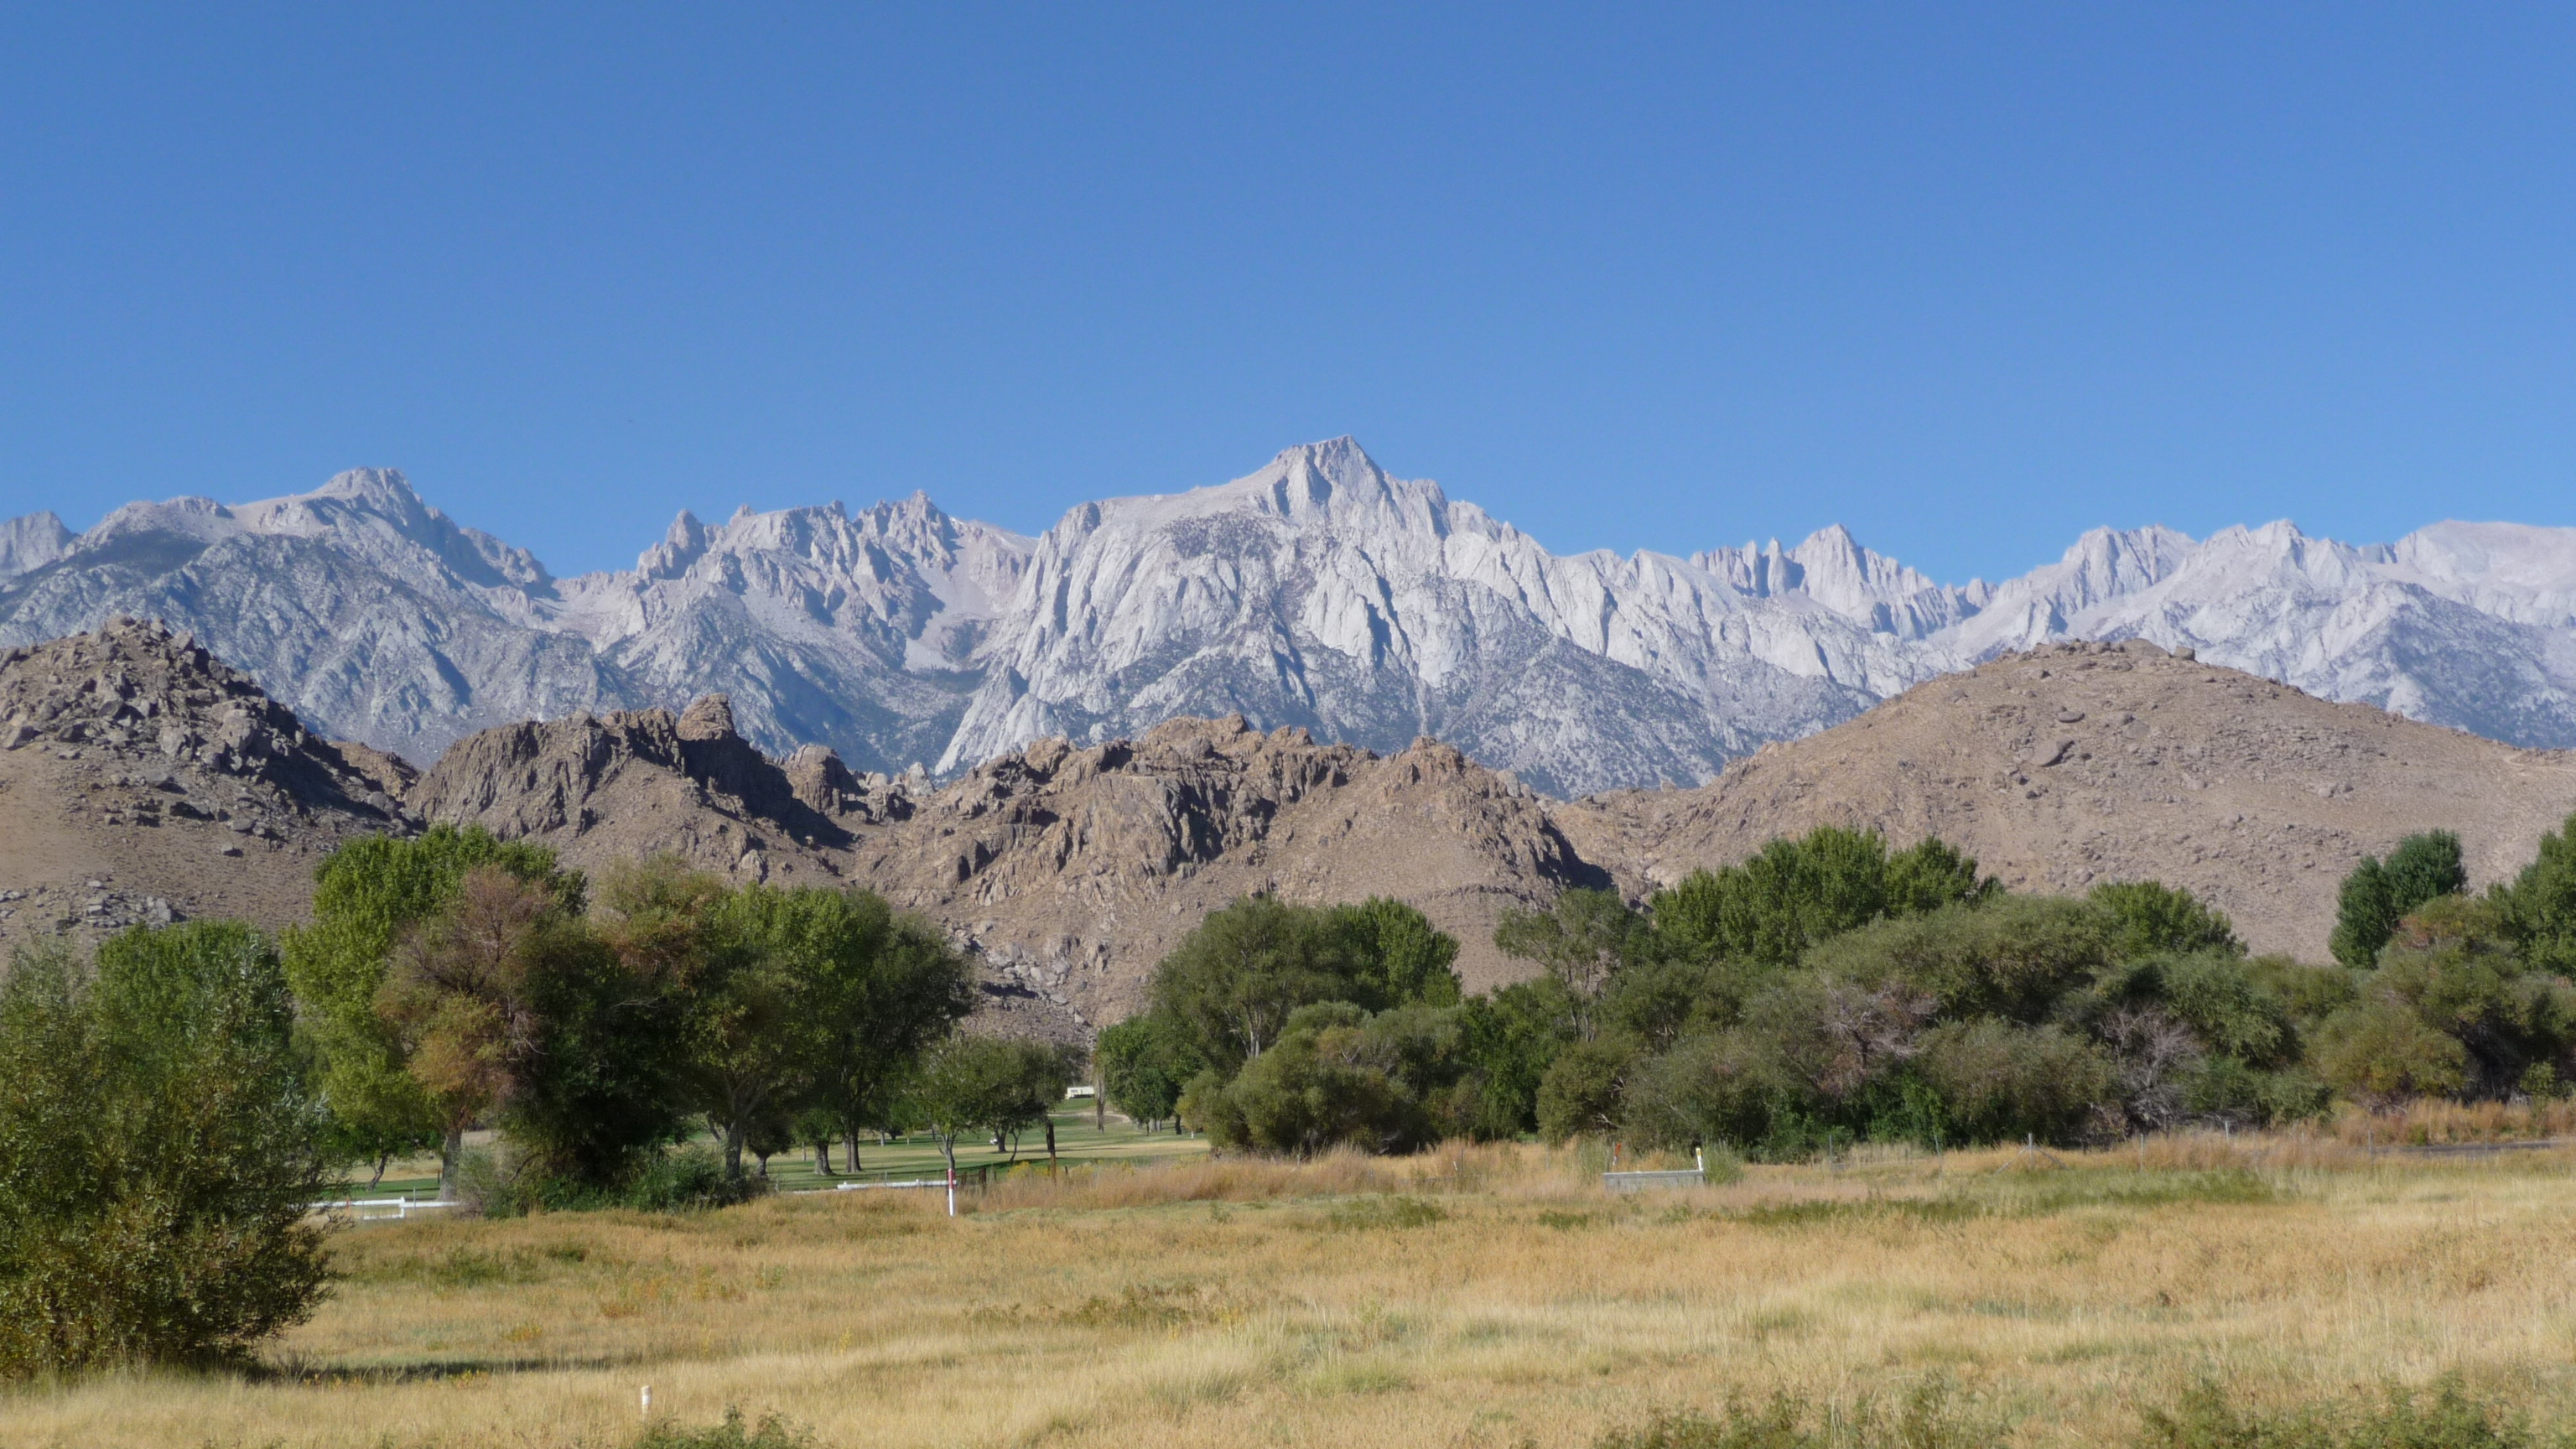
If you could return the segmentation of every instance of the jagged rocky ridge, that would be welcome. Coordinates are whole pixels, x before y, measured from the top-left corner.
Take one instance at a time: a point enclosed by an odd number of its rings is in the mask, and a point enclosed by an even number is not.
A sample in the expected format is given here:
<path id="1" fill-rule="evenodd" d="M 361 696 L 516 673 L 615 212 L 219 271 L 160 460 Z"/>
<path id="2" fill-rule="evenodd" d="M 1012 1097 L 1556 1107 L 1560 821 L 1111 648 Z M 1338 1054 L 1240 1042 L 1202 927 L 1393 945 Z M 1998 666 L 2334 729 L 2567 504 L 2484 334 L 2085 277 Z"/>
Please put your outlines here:
<path id="1" fill-rule="evenodd" d="M 676 716 L 659 708 L 501 727 L 459 742 L 407 796 L 422 816 L 549 844 L 566 860 L 594 871 L 660 851 L 739 880 L 862 884 L 938 921 L 1018 990 L 1090 1024 L 1132 1010 L 1147 968 L 1205 913 L 1253 890 L 1328 901 L 1398 894 L 1462 937 L 1470 979 L 1489 984 L 1511 971 L 1489 943 L 1504 906 L 1542 904 L 1567 885 L 1610 879 L 1575 856 L 1534 792 L 1427 738 L 1388 758 L 1352 745 L 1318 745 L 1302 730 L 1255 731 L 1241 718 L 1167 721 L 1142 737 L 1085 746 L 1050 738 L 1004 755 L 947 784 L 847 770 L 833 753 L 809 746 L 782 763 L 761 754 L 735 731 L 728 701 L 707 696 Z"/>
<path id="2" fill-rule="evenodd" d="M 2193 540 L 2163 528 L 2093 531 L 2057 562 L 2001 584 L 1940 585 L 1830 528 L 1796 546 L 1560 557 L 1432 484 L 1391 479 L 1347 438 L 1287 450 L 1260 472 L 1215 488 L 1082 504 L 1037 540 L 947 516 L 922 496 L 853 512 L 835 504 L 702 523 L 685 513 L 632 570 L 556 580 L 527 552 L 449 521 L 392 472 L 347 472 L 312 494 L 229 508 L 199 498 L 128 506 L 76 538 L 48 513 L 0 524 L 0 642 L 33 642 L 133 612 L 190 629 L 329 732 L 425 760 L 474 730 L 514 720 L 680 707 L 708 691 L 728 694 L 745 737 L 774 754 L 820 742 L 863 771 L 929 766 L 944 778 L 1050 734 L 1101 742 L 1177 717 L 1226 714 L 1387 751 L 1429 733 L 1554 795 L 1714 777 L 1730 758 L 1840 722 L 1928 677 L 2052 640 L 2142 638 L 2301 687 L 2529 746 L 2576 745 L 2576 530 L 2447 523 L 2368 549 L 2307 537 L 2285 522 Z"/>

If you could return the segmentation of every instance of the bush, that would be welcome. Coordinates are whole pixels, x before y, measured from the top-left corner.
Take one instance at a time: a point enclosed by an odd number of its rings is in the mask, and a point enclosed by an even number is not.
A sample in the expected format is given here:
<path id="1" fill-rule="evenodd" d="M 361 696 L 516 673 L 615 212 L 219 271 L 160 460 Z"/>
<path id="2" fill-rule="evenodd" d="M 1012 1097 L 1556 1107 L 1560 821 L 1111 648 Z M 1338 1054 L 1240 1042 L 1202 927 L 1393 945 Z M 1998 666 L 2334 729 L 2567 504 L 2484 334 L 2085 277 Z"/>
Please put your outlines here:
<path id="1" fill-rule="evenodd" d="M 2073 1143 L 2095 1125 L 2095 1106 L 2114 1100 L 2116 1083 L 2109 1058 L 2099 1047 L 2053 1026 L 2025 1027 L 1992 1018 L 1942 1024 L 1925 1033 L 1915 1070 L 1938 1097 L 1943 1116 L 1963 1141 L 2006 1141 L 2027 1136 L 2051 1143 Z"/>
<path id="2" fill-rule="evenodd" d="M 2382 995 L 2337 1014 L 2321 1029 L 2315 1052 L 2316 1065 L 2326 1081 L 2345 1097 L 2375 1106 L 2414 1096 L 2452 1096 L 2463 1092 L 2469 1081 L 2467 1050 L 2456 1038 L 2432 1026 L 2402 1001 Z"/>
<path id="3" fill-rule="evenodd" d="M 728 1171 L 720 1152 L 704 1144 L 692 1143 L 641 1158 L 624 1181 L 606 1184 L 588 1183 L 515 1171 L 506 1157 L 487 1150 L 467 1150 L 460 1169 L 458 1198 L 472 1211 L 488 1218 L 510 1218 L 532 1213 L 621 1209 L 646 1212 L 689 1212 L 731 1207 L 769 1194 L 771 1187 L 765 1178 Z"/>
<path id="4" fill-rule="evenodd" d="M 720 1424 L 701 1429 L 687 1428 L 665 1422 L 654 1422 L 631 1442 L 631 1449 L 810 1449 L 814 1442 L 811 1433 L 774 1415 L 764 1415 L 756 1425 L 748 1426 L 740 1409 L 728 1407 Z"/>
<path id="5" fill-rule="evenodd" d="M 2214 952 L 2163 959 L 2155 963 L 2159 993 L 2166 1009 L 2189 1026 L 2206 1046 L 2255 1066 L 2282 1065 L 2296 1058 L 2298 1042 L 2289 1007 L 2240 956 Z"/>
<path id="6" fill-rule="evenodd" d="M 1622 1040 L 1613 1038 L 1579 1042 L 1559 1053 L 1540 1083 L 1536 1105 L 1539 1134 L 1547 1141 L 1560 1143 L 1572 1136 L 1612 1132 L 1621 1124 L 1624 1079 L 1635 1058 L 1634 1048 Z"/>
<path id="7" fill-rule="evenodd" d="M 1918 918 L 1886 921 L 1845 934 L 1813 949 L 1805 960 L 1810 967 L 1866 986 L 1899 983 L 1931 995 L 1945 1018 L 1992 1015 L 2030 1023 L 2046 1019 L 2064 995 L 2087 984 L 2113 963 L 2110 918 L 2087 903 L 2055 897 L 2007 896 L 1981 907 L 1952 906 Z"/>
<path id="8" fill-rule="evenodd" d="M 1611 1431 L 1596 1439 L 1596 1449 L 1980 1449 L 2006 1439 L 2005 1427 L 1964 1402 L 1952 1382 L 1936 1376 L 1917 1385 L 1890 1411 L 1867 1397 L 1848 1404 L 1820 1404 L 1780 1394 L 1758 1408 L 1738 1400 L 1717 1415 L 1687 1412 L 1660 1415 L 1637 1428 Z"/>
<path id="9" fill-rule="evenodd" d="M 2513 1094 L 2536 1064 L 2561 1070 L 2576 1047 L 2576 987 L 2561 977 L 2530 970 L 2508 945 L 2500 904 L 2452 895 L 2426 903 L 2397 926 L 2359 998 L 2320 1027 L 2315 1058 L 2326 1079 L 2357 1101 L 2383 1102 L 2406 1096 L 2437 1095 L 2490 1099 Z"/>
<path id="10" fill-rule="evenodd" d="M 1771 1105 L 1781 1091 L 1769 1057 L 1746 1033 L 1734 1032 L 1688 1039 L 1667 1052 L 1637 1064 L 1628 1075 L 1622 1106 L 1622 1132 L 1627 1141 L 1643 1149 L 1678 1150 L 1696 1145 L 1759 1144 L 1772 1136 Z"/>
<path id="11" fill-rule="evenodd" d="M 2188 891 L 2168 887 L 2154 881 L 2104 883 L 2095 887 L 2087 898 L 2113 920 L 2112 951 L 2119 959 L 2128 960 L 2163 953 L 2217 952 L 2240 956 L 2245 953 L 2226 916 L 2202 903 Z"/>
<path id="12" fill-rule="evenodd" d="M 2338 962 L 2355 969 L 2371 967 L 2400 920 L 2428 902 L 2466 889 L 2467 881 L 2459 838 L 2446 830 L 2406 836 L 2384 863 L 2368 857 L 2341 882 L 2336 923 L 2330 938 L 2330 949 Z M 2544 841 L 2542 854 L 2547 855 L 2550 842 Z"/>
<path id="13" fill-rule="evenodd" d="M 1408 1152 L 1436 1140 L 1438 1135 L 1419 1094 L 1403 1076 L 1401 1059 L 1390 1036 L 1346 1017 L 1360 1014 L 1357 1008 L 1337 1003 L 1338 1009 L 1305 1013 L 1276 1046 L 1256 1058 L 1214 1096 L 1222 1100 L 1205 1111 L 1204 1124 L 1216 1146 L 1304 1156 L 1346 1145 L 1370 1152 Z"/>
<path id="14" fill-rule="evenodd" d="M 18 956 L 0 992 L 0 1372 L 19 1376 L 128 1363 L 207 1363 L 242 1360 L 259 1340 L 305 1319 L 324 1292 L 327 1267 L 319 1232 L 306 1218 L 326 1179 L 325 1122 L 292 1044 L 292 1011 L 277 954 L 248 927 L 209 923 L 130 931 L 102 945 L 90 978 L 60 951 Z"/>
<path id="15" fill-rule="evenodd" d="M 1780 968 L 1791 964 L 1812 945 L 1884 917 L 1903 917 L 1988 898 L 2000 888 L 1991 879 L 1979 880 L 1976 863 L 1935 838 L 1891 855 L 1878 833 L 1821 827 L 1800 840 L 1776 839 L 1743 863 L 1713 872 L 1701 870 L 1652 898 L 1651 907 L 1659 950 L 1698 961 L 1735 958 Z"/>
<path id="16" fill-rule="evenodd" d="M 2423 1395 L 2394 1387 L 2375 1397 L 2355 1394 L 2340 1400 L 2324 1400 L 2274 1415 L 2237 1406 L 2236 1397 L 2217 1384 L 2203 1382 L 2169 1408 L 2149 1408 L 2136 1443 L 2140 1449 L 2531 1449 L 2538 1443 L 2523 1415 L 2471 1396 L 2456 1376 L 2445 1376 Z"/>

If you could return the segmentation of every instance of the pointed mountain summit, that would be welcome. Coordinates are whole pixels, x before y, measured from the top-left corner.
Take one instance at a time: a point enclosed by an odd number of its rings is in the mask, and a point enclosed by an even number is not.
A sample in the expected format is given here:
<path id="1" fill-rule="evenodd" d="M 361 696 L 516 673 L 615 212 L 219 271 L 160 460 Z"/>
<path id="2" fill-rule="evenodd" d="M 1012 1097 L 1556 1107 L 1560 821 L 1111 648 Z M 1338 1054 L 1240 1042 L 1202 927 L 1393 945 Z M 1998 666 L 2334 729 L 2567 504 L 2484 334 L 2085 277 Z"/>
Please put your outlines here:
<path id="1" fill-rule="evenodd" d="M 330 732 L 427 760 L 465 733 L 520 718 L 684 706 L 705 693 L 726 694 L 743 737 L 774 754 L 827 745 L 859 772 L 961 771 L 1039 738 L 1139 738 L 1167 718 L 1232 716 L 1392 753 L 1430 734 L 1551 794 L 1710 779 L 1736 756 L 1831 726 L 1931 676 L 2060 639 L 2142 639 L 2298 685 L 2526 745 L 2576 746 L 2576 530 L 2450 522 L 2367 548 L 2307 536 L 2285 521 L 2195 539 L 2162 527 L 2089 531 L 2057 561 L 1996 584 L 1941 585 L 1833 524 L 1801 540 L 1698 551 L 1560 554 L 1429 481 L 1392 477 L 1351 437 L 1288 447 L 1255 472 L 1212 486 L 1083 502 L 1035 539 L 945 513 L 923 492 L 853 510 L 837 503 L 676 519 L 631 569 L 555 579 L 529 551 L 453 522 L 393 469 L 350 469 L 308 493 L 230 506 L 199 497 L 125 506 L 76 538 L 48 513 L 0 524 L 0 644 L 35 642 L 133 613 L 189 630 Z"/>

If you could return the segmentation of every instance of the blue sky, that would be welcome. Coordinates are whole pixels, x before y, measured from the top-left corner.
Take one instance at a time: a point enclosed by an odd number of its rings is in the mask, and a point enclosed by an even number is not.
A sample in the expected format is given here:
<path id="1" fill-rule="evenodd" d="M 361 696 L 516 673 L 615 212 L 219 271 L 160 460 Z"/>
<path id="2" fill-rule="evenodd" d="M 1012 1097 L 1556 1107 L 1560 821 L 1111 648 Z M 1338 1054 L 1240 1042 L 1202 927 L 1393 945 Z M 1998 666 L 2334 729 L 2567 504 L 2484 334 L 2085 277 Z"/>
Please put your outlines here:
<path id="1" fill-rule="evenodd" d="M 53 507 L 77 527 L 135 496 L 261 497 L 310 487 L 345 465 L 398 466 L 454 516 L 535 548 L 559 573 L 629 563 L 675 513 L 928 492 L 951 510 L 1034 532 L 1080 499 L 1221 482 L 1294 442 L 1351 432 L 1397 475 L 1435 478 L 1558 548 L 1689 549 L 1841 523 L 1946 580 L 2021 572 L 2098 523 L 2209 529 L 2289 515 L 2311 530 L 2368 542 L 2446 515 L 2576 525 L 2576 10 L 2495 6 L 1056 7 L 926 7 L 12 7 L 0 13 L 0 515 Z"/>

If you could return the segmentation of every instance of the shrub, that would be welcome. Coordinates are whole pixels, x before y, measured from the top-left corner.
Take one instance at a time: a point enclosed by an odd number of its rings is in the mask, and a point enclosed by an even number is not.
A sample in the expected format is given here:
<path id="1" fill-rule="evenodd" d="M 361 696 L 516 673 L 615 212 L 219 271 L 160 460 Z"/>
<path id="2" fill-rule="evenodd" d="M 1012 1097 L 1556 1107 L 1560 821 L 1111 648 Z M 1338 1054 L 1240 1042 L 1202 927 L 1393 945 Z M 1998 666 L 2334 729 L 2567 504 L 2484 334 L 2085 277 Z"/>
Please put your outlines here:
<path id="1" fill-rule="evenodd" d="M 1868 986 L 1894 982 L 1930 994 L 1945 1017 L 1993 1015 L 2031 1023 L 2047 1018 L 2063 995 L 2087 983 L 2113 963 L 2110 923 L 2104 913 L 2085 903 L 2056 897 L 2006 896 L 1979 908 L 1954 905 L 1921 917 L 1880 922 L 1826 942 L 1810 952 L 1805 961 L 1811 968 Z"/>
<path id="2" fill-rule="evenodd" d="M 2452 1096 L 2464 1090 L 2469 1080 L 2467 1050 L 2456 1038 L 2433 1027 L 2405 1003 L 2383 994 L 2338 1013 L 2321 1028 L 2315 1052 L 2316 1065 L 2327 1082 L 2343 1095 L 2364 1103 L 2379 1104 L 2413 1096 Z"/>
<path id="3" fill-rule="evenodd" d="M 2296 1057 L 2297 1041 L 2289 1007 L 2241 957 L 2216 951 L 2163 959 L 2156 963 L 2159 993 L 2167 1010 L 2189 1025 L 2206 1046 L 2255 1066 L 2278 1065 Z"/>
<path id="4" fill-rule="evenodd" d="M 131 1363 L 206 1363 L 243 1359 L 258 1341 L 306 1318 L 325 1289 L 326 1265 L 319 1233 L 306 1216 L 325 1185 L 325 1122 L 291 1042 L 292 1012 L 277 954 L 246 926 L 209 923 L 130 931 L 102 945 L 89 979 L 60 951 L 19 956 L 0 990 L 0 1372 L 21 1375 Z"/>
<path id="5" fill-rule="evenodd" d="M 619 1209 L 647 1212 L 690 1212 L 730 1207 L 767 1195 L 771 1186 L 761 1177 L 728 1171 L 720 1152 L 706 1145 L 693 1143 L 642 1158 L 624 1181 L 612 1184 L 584 1184 L 557 1177 L 516 1173 L 503 1155 L 470 1149 L 463 1155 L 458 1196 L 468 1209 L 486 1217 L 505 1218 L 541 1211 L 585 1211 Z"/>
<path id="6" fill-rule="evenodd" d="M 1746 1033 L 1734 1032 L 1687 1040 L 1662 1054 L 1638 1063 L 1628 1075 L 1622 1102 L 1622 1134 L 1640 1148 L 1676 1150 L 1696 1145 L 1759 1144 L 1771 1136 L 1771 1103 L 1781 1090 L 1769 1056 Z"/>
<path id="7" fill-rule="evenodd" d="M 2096 1105 L 2114 1099 L 2115 1083 L 2112 1065 L 2101 1049 L 2054 1026 L 2026 1027 L 1992 1018 L 1942 1024 L 1925 1033 L 1915 1070 L 1939 1098 L 1943 1116 L 1964 1141 L 2001 1141 L 2028 1136 L 2057 1144 L 2077 1141 L 2093 1123 Z"/>
<path id="8" fill-rule="evenodd" d="M 1634 1047 L 1618 1038 L 1578 1042 L 1560 1052 L 1540 1083 L 1536 1105 L 1539 1134 L 1550 1142 L 1562 1142 L 1572 1136 L 1611 1132 L 1621 1124 L 1624 1078 L 1635 1060 Z"/>
<path id="9" fill-rule="evenodd" d="M 1792 964 L 1809 946 L 1886 916 L 1902 917 L 1984 899 L 2000 889 L 1993 880 L 1979 880 L 1976 863 L 1935 838 L 1891 855 L 1877 832 L 1821 827 L 1800 840 L 1776 839 L 1743 863 L 1713 872 L 1701 870 L 1652 898 L 1651 907 L 1659 949 L 1695 960 L 1737 958 L 1777 967 Z"/>
<path id="10" fill-rule="evenodd" d="M 2341 882 L 2336 923 L 2330 937 L 2330 949 L 2338 962 L 2354 969 L 2371 966 L 2401 919 L 2431 900 L 2465 890 L 2467 882 L 2459 837 L 2444 830 L 2407 836 L 2385 862 L 2368 857 Z M 2549 842 L 2544 840 L 2543 853 L 2548 854 Z"/>
<path id="11" fill-rule="evenodd" d="M 1890 1410 L 1867 1396 L 1849 1403 L 1817 1403 L 1780 1394 L 1758 1408 L 1738 1400 L 1716 1415 L 1688 1411 L 1661 1415 L 1636 1428 L 1610 1431 L 1596 1440 L 1596 1449 L 1979 1449 L 2006 1439 L 2005 1426 L 1976 1410 L 1946 1378 L 1934 1377 L 1917 1384 Z"/>
<path id="12" fill-rule="evenodd" d="M 1209 1113 L 1205 1124 L 1213 1142 L 1221 1147 L 1310 1156 L 1342 1145 L 1372 1152 L 1402 1152 L 1426 1145 L 1438 1136 L 1418 1095 L 1402 1077 L 1400 1061 L 1389 1038 L 1341 1017 L 1358 1011 L 1343 1004 L 1339 1012 L 1315 1012 L 1249 1065 L 1222 1090 L 1223 1109 Z"/>
<path id="13" fill-rule="evenodd" d="M 2136 1442 L 2140 1449 L 2530 1449 L 2537 1444 L 2525 1417 L 2503 1406 L 2472 1397 L 2456 1376 L 2445 1376 L 2424 1394 L 2393 1387 L 2374 1397 L 2357 1393 L 2338 1400 L 2323 1400 L 2273 1414 L 2238 1406 L 2237 1397 L 2215 1383 L 2202 1382 L 2170 1407 L 2148 1409 Z"/>
<path id="14" fill-rule="evenodd" d="M 811 1433 L 774 1415 L 765 1415 L 754 1425 L 748 1425 L 739 1408 L 728 1407 L 720 1424 L 703 1428 L 688 1428 L 666 1422 L 652 1423 L 631 1442 L 631 1449 L 810 1449 L 814 1442 Z"/>
<path id="15" fill-rule="evenodd" d="M 2328 1080 L 2357 1100 L 2382 1101 L 2415 1094 L 2494 1098 L 2514 1093 L 2534 1065 L 2562 1066 L 2576 1047 L 2576 986 L 2557 976 L 2529 969 L 2507 943 L 2501 905 L 2452 894 L 2426 903 L 2397 925 L 2359 999 L 2320 1027 L 2316 1059 Z"/>
<path id="16" fill-rule="evenodd" d="M 2154 881 L 2104 883 L 2093 888 L 2088 899 L 2112 919 L 2111 951 L 2120 959 L 2129 960 L 2157 954 L 2211 951 L 2240 956 L 2245 952 L 2227 917 L 2196 899 L 2189 891 L 2167 887 Z"/>

